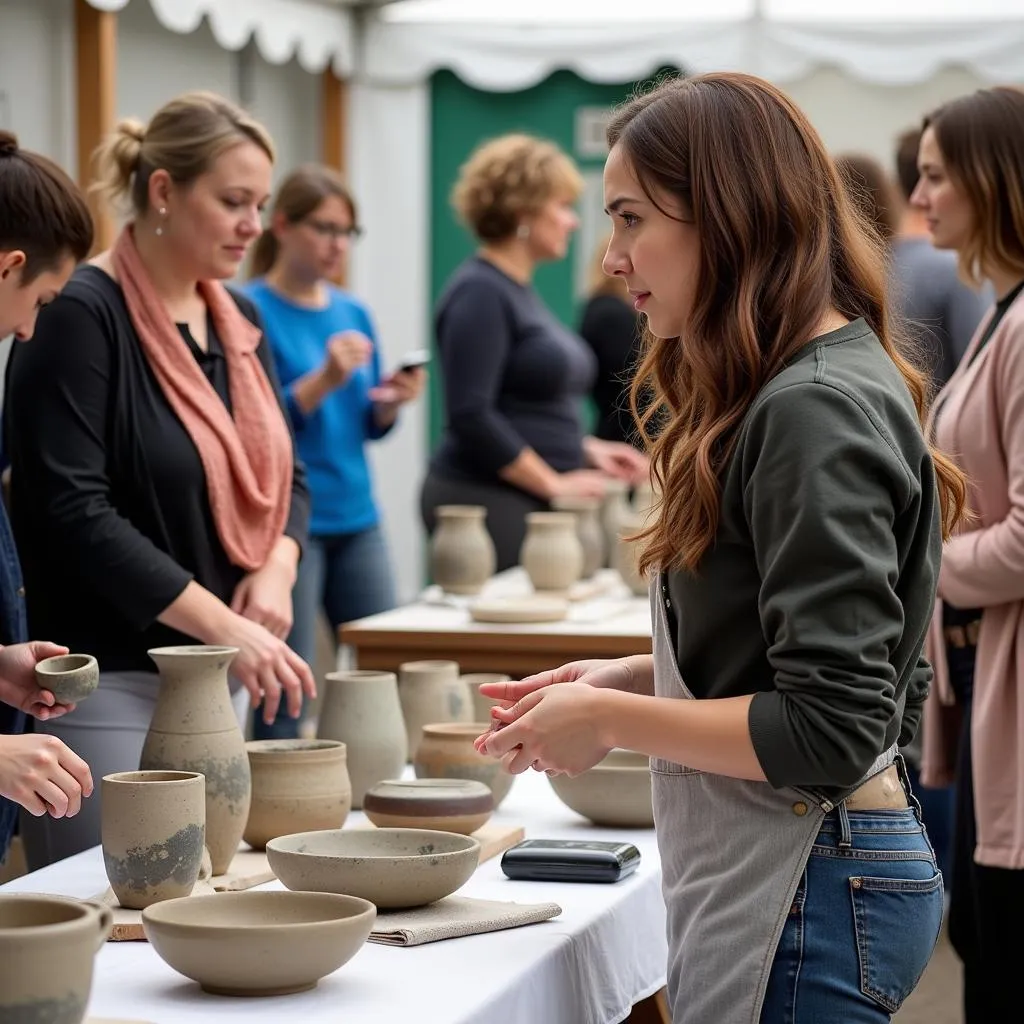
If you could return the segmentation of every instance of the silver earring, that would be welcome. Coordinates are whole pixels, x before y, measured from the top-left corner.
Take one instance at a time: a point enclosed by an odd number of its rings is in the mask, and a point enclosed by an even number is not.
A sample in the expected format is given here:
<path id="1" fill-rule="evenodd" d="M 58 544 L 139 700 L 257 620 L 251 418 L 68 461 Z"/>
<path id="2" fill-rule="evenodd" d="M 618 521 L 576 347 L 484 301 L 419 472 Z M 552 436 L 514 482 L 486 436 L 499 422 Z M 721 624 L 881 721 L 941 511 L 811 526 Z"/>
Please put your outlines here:
<path id="1" fill-rule="evenodd" d="M 530 227 L 526 224 L 520 224 L 517 228 L 516 234 L 519 239 L 527 239 L 530 235 Z"/>
<path id="2" fill-rule="evenodd" d="M 154 232 L 158 236 L 162 236 L 164 232 L 162 225 L 158 225 Z M 166 217 L 166 208 L 161 207 L 159 211 L 160 217 Z"/>

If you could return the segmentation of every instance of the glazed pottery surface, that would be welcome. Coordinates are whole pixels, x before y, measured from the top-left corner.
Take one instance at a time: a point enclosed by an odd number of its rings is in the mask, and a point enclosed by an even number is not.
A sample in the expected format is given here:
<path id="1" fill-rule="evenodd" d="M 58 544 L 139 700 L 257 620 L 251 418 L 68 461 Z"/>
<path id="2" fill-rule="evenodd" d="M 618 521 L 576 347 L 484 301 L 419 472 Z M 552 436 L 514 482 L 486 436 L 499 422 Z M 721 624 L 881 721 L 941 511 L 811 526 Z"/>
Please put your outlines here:
<path id="1" fill-rule="evenodd" d="M 601 504 L 600 500 L 580 497 L 562 497 L 553 499 L 551 503 L 553 509 L 574 514 L 576 522 L 576 533 L 583 552 L 583 560 L 580 578 L 586 580 L 592 578 L 605 562 L 605 539 L 600 518 Z"/>
<path id="2" fill-rule="evenodd" d="M 584 552 L 577 536 L 575 515 L 564 512 L 535 512 L 527 514 L 527 533 L 520 552 L 520 561 L 536 591 L 564 593 L 580 578 L 584 562 Z"/>
<path id="3" fill-rule="evenodd" d="M 206 779 L 206 839 L 215 875 L 226 872 L 239 845 L 248 817 L 251 792 L 251 777 L 242 734 L 231 701 L 227 672 L 238 648 L 214 646 L 190 645 L 149 650 L 149 654 L 157 666 L 162 679 L 156 707 L 144 744 L 139 768 L 201 772 Z"/>
<path id="4" fill-rule="evenodd" d="M 39 686 L 52 692 L 59 703 L 72 704 L 85 700 L 95 691 L 99 680 L 99 670 L 96 658 L 90 655 L 78 654 L 70 654 L 43 659 L 35 665 L 35 675 Z"/>
<path id="5" fill-rule="evenodd" d="M 246 746 L 252 777 L 252 794 L 248 822 L 242 838 L 256 849 L 263 849 L 268 839 L 295 832 L 341 828 L 351 808 L 352 794 L 346 763 L 346 746 L 342 742 L 323 739 L 283 739 L 248 742 Z"/>
<path id="6" fill-rule="evenodd" d="M 144 933 L 158 955 L 171 967 L 200 984 L 204 990 L 216 994 L 246 996 L 282 995 L 309 989 L 350 960 L 363 947 L 376 919 L 376 908 L 365 900 L 342 895 L 309 892 L 247 891 L 194 897 L 160 903 L 146 909 L 142 915 Z M 278 1019 L 293 1019 L 288 1013 Z"/>
<path id="7" fill-rule="evenodd" d="M 407 734 L 408 756 L 414 759 L 424 723 L 472 721 L 473 705 L 471 692 L 460 676 L 458 664 L 454 661 L 436 660 L 405 662 L 399 666 L 399 695 Z M 401 773 L 394 773 L 393 778 Z"/>
<path id="8" fill-rule="evenodd" d="M 267 846 L 268 859 L 279 880 L 291 890 L 337 892 L 360 896 L 381 908 L 405 908 L 426 905 L 453 893 L 469 879 L 478 864 L 480 843 L 472 837 L 440 831 L 382 828 L 384 829 L 310 832 L 271 840 Z"/>
<path id="9" fill-rule="evenodd" d="M 550 785 L 563 803 L 595 824 L 609 827 L 648 828 L 654 825 L 650 768 L 648 756 L 633 751 L 614 749 L 596 766 L 574 778 L 563 775 L 549 776 Z"/>
<path id="10" fill-rule="evenodd" d="M 494 573 L 496 566 L 496 554 L 494 545 L 485 525 L 486 508 L 479 506 L 463 506 L 450 505 L 438 507 L 435 511 L 437 523 L 431 542 L 431 578 L 446 591 L 455 594 L 477 594 Z"/>
<path id="11" fill-rule="evenodd" d="M 474 740 L 490 730 L 490 721 L 473 723 L 448 723 L 424 725 L 422 738 L 414 761 L 414 770 L 418 778 L 443 779 L 463 779 L 481 782 L 491 790 L 496 809 L 507 795 L 515 777 L 503 770 L 500 759 L 481 754 L 475 749 Z"/>
<path id="12" fill-rule="evenodd" d="M 318 738 L 343 742 L 346 747 L 347 769 L 350 781 L 352 807 L 361 808 L 365 792 L 379 781 L 400 776 L 407 761 L 407 736 L 399 697 L 396 674 L 389 672 L 365 671 L 346 671 L 327 673 L 320 710 L 317 731 Z"/>
<path id="13" fill-rule="evenodd" d="M 204 853 L 205 831 L 205 781 L 202 775 L 192 772 L 156 771 L 136 771 L 106 775 L 101 782 L 101 840 L 105 870 L 112 889 L 123 907 L 141 909 L 159 901 L 189 896 L 199 876 Z"/>
<path id="14" fill-rule="evenodd" d="M 497 702 L 493 699 L 482 695 L 479 691 L 479 686 L 486 683 L 495 683 L 508 682 L 511 678 L 508 674 L 482 672 L 463 674 L 460 679 L 468 686 L 473 704 L 473 720 L 490 722 L 490 708 Z"/>
<path id="15" fill-rule="evenodd" d="M 491 789 L 481 782 L 463 779 L 421 778 L 414 780 L 395 780 L 382 782 L 367 793 L 364 802 L 364 811 L 368 819 L 378 827 L 426 829 L 470 835 L 489 820 L 496 804 Z"/>
<path id="16" fill-rule="evenodd" d="M 80 1024 L 84 1020 L 91 989 L 95 954 L 105 944 L 113 923 L 111 909 L 93 903 L 55 896 L 27 894 L 1 894 L 0 899 L 0 1020 L 5 1024 Z"/>

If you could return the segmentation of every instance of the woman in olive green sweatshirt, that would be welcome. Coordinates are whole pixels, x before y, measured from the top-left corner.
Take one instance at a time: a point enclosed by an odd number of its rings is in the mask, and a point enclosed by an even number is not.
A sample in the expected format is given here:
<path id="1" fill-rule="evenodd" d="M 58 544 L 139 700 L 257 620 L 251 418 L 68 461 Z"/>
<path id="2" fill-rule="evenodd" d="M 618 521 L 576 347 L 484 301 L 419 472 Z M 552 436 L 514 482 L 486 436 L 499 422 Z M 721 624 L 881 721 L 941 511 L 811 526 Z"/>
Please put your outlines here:
<path id="1" fill-rule="evenodd" d="M 604 269 L 624 280 L 651 334 L 633 395 L 655 395 L 641 422 L 661 498 L 647 531 L 642 565 L 652 576 L 653 653 L 617 661 L 576 663 L 518 683 L 484 687 L 484 693 L 517 704 L 495 714 L 501 726 L 478 742 L 514 773 L 533 768 L 576 775 L 619 746 L 650 754 L 669 938 L 668 984 L 674 1024 L 887 1022 L 916 983 L 930 956 L 942 920 L 942 882 L 896 749 L 915 734 L 932 673 L 920 654 L 933 607 L 942 538 L 963 511 L 964 481 L 949 461 L 930 450 L 921 430 L 926 390 L 922 378 L 899 353 L 885 295 L 883 259 L 809 121 L 779 90 L 748 75 L 716 74 L 670 82 L 628 104 L 610 123 L 604 201 L 615 226 Z"/>

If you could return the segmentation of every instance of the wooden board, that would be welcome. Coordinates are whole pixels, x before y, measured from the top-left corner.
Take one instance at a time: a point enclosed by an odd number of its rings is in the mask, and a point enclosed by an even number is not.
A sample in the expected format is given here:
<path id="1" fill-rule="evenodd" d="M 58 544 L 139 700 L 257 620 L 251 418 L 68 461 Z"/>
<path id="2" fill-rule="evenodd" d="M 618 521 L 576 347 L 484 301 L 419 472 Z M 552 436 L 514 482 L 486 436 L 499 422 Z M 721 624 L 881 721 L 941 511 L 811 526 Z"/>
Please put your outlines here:
<path id="1" fill-rule="evenodd" d="M 232 862 L 228 872 L 210 879 L 198 881 L 191 895 L 210 895 L 220 892 L 242 891 L 275 879 L 264 852 L 251 850 L 247 847 L 241 847 Z M 114 919 L 114 925 L 108 941 L 146 941 L 142 923 L 141 911 L 124 908 L 119 905 L 112 889 L 108 889 L 93 899 L 112 908 Z"/>

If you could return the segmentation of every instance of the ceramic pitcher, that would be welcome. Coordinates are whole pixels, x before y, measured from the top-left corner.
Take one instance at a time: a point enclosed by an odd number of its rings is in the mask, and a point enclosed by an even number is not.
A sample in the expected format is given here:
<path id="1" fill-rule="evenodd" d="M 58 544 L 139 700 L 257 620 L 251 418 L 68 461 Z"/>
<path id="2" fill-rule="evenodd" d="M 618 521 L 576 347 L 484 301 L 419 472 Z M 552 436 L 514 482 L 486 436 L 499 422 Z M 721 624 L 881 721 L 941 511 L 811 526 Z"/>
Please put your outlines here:
<path id="1" fill-rule="evenodd" d="M 251 776 L 242 733 L 232 705 L 227 670 L 239 650 L 232 647 L 193 645 L 153 649 L 148 652 L 158 668 L 162 680 L 156 707 L 140 758 L 140 770 L 197 771 L 205 776 L 206 806 L 206 841 L 215 875 L 226 873 L 239 845 L 249 812 L 251 793 Z"/>
<path id="2" fill-rule="evenodd" d="M 473 700 L 468 684 L 460 677 L 458 664 L 454 661 L 426 660 L 403 663 L 399 668 L 399 692 L 407 734 L 409 758 L 413 760 L 420 741 L 423 724 L 473 721 Z"/>
<path id="3" fill-rule="evenodd" d="M 496 554 L 494 545 L 485 525 L 486 509 L 481 506 L 446 505 L 436 508 L 437 523 L 431 542 L 431 574 L 433 581 L 450 594 L 477 594 L 494 573 L 496 566 Z"/>
<path id="4" fill-rule="evenodd" d="M 345 744 L 348 776 L 350 781 L 352 808 L 361 808 L 365 792 L 380 781 L 401 778 L 407 759 L 407 740 L 395 673 L 362 670 L 335 672 L 326 674 L 318 721 L 317 734 L 319 739 L 340 741 Z"/>
<path id="5" fill-rule="evenodd" d="M 585 580 L 592 578 L 604 563 L 605 555 L 604 535 L 599 517 L 601 502 L 597 499 L 578 497 L 565 497 L 552 500 L 552 507 L 558 511 L 571 513 L 575 516 L 577 537 L 583 551 L 583 565 L 580 577 Z"/>
<path id="6" fill-rule="evenodd" d="M 579 579 L 583 568 L 584 556 L 583 549 L 577 538 L 575 516 L 569 513 L 561 512 L 536 512 L 527 514 L 527 534 L 520 553 L 520 561 L 536 591 L 566 592 Z"/>

